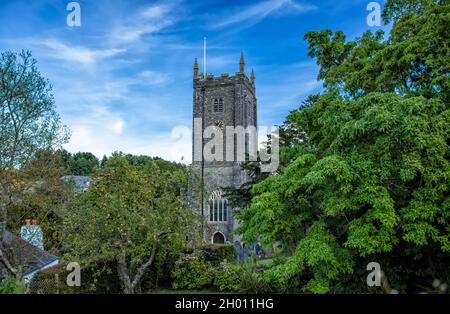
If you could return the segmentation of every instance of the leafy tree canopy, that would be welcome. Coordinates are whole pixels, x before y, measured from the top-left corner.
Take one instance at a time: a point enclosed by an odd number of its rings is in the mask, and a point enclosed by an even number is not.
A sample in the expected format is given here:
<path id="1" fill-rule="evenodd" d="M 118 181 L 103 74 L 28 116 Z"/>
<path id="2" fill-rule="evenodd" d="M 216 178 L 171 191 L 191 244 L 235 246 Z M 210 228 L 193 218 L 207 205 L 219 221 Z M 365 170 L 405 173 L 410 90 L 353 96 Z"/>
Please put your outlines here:
<path id="1" fill-rule="evenodd" d="M 80 152 L 72 154 L 64 149 L 58 150 L 58 154 L 63 164 L 65 169 L 66 175 L 85 176 L 93 176 L 100 166 L 100 162 L 96 156 L 89 152 Z"/>
<path id="2" fill-rule="evenodd" d="M 194 232 L 193 213 L 187 208 L 188 204 L 185 199 L 183 187 L 187 186 L 188 175 L 186 169 L 171 171 L 165 170 L 160 161 L 150 160 L 141 165 L 136 165 L 130 162 L 130 157 L 117 153 L 106 161 L 104 167 L 91 185 L 88 191 L 77 199 L 68 210 L 65 217 L 64 230 L 66 237 L 66 245 L 70 253 L 67 259 L 88 263 L 104 260 L 116 263 L 119 276 L 121 278 L 125 293 L 130 293 L 138 291 L 145 271 L 152 265 L 158 246 L 172 241 L 162 241 L 170 236 L 174 241 L 180 238 L 184 240 L 190 231 Z"/>
<path id="3" fill-rule="evenodd" d="M 392 1 L 387 2 L 384 15 L 386 21 L 393 21 L 393 28 L 387 40 L 380 31 L 375 34 L 368 32 L 354 41 L 346 41 L 344 33 L 327 30 L 307 33 L 305 37 L 309 44 L 309 55 L 315 58 L 320 67 L 319 78 L 324 81 L 325 92 L 311 99 L 312 104 L 291 113 L 287 118 L 299 134 L 306 133 L 306 141 L 281 147 L 281 156 L 288 156 L 289 163 L 277 175 L 271 176 L 253 187 L 251 206 L 241 211 L 238 216 L 242 223 L 237 232 L 242 233 L 245 241 L 253 241 L 258 235 L 265 243 L 282 242 L 289 258 L 266 272 L 267 278 L 285 288 L 320 293 L 343 290 L 341 283 L 347 280 L 348 286 L 365 292 L 366 264 L 372 261 L 379 262 L 389 281 L 398 289 L 405 291 L 417 291 L 418 287 L 437 278 L 449 281 L 448 264 L 450 260 L 450 202 L 449 193 L 450 171 L 449 155 L 450 111 L 448 106 L 449 96 L 449 40 L 447 28 L 450 15 L 450 4 L 438 1 Z"/>
<path id="4" fill-rule="evenodd" d="M 56 206 L 64 199 L 66 190 L 62 186 L 60 169 L 60 165 L 52 152 L 68 141 L 69 132 L 60 122 L 59 116 L 56 112 L 51 83 L 41 75 L 37 68 L 36 61 L 28 50 L 20 53 L 5 52 L 0 55 L 0 267 L 6 267 L 9 274 L 19 277 L 21 273 L 17 271 L 17 263 L 13 263 L 16 252 L 3 241 L 4 230 L 8 227 L 15 232 L 24 218 L 36 218 L 40 219 L 49 218 L 48 221 L 53 221 Z M 47 238 L 54 239 L 53 233 Z"/>

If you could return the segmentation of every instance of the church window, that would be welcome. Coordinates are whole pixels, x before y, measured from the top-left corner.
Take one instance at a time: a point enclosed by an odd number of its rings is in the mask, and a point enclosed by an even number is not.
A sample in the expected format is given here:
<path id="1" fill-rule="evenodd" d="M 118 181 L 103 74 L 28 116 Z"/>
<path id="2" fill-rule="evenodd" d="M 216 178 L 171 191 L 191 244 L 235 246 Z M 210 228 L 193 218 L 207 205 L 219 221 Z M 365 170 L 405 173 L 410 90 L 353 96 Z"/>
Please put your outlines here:
<path id="1" fill-rule="evenodd" d="M 210 215 L 209 220 L 212 221 L 213 221 L 214 218 L 213 213 L 213 208 L 214 204 L 212 200 L 210 200 L 209 205 L 210 210 L 209 211 L 209 217 Z"/>
<path id="2" fill-rule="evenodd" d="M 227 201 L 225 200 L 223 204 L 223 221 L 227 221 Z"/>
<path id="3" fill-rule="evenodd" d="M 228 215 L 227 210 L 227 200 L 223 198 L 222 197 L 220 191 L 216 191 L 212 193 L 209 203 L 209 221 L 214 222 L 222 222 L 227 221 Z"/>
<path id="4" fill-rule="evenodd" d="M 222 98 L 218 98 L 220 99 L 214 99 L 214 112 L 223 112 L 224 110 L 224 103 Z"/>
<path id="5" fill-rule="evenodd" d="M 218 210 L 217 206 L 218 208 L 217 204 L 218 205 L 216 201 L 215 201 L 213 205 L 214 211 L 214 221 L 218 221 Z"/>

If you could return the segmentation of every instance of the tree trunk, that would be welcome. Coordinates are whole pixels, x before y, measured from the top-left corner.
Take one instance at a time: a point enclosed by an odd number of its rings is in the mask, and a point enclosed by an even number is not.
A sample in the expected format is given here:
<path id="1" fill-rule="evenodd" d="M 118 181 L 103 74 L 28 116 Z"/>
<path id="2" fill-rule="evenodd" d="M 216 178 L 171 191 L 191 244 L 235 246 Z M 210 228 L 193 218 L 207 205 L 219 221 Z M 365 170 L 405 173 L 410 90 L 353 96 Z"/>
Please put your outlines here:
<path id="1" fill-rule="evenodd" d="M 3 243 L 4 233 L 6 230 L 6 208 L 1 199 L 0 200 L 0 244 Z"/>
<path id="2" fill-rule="evenodd" d="M 125 258 L 125 254 L 119 254 L 117 262 L 117 266 L 118 274 L 123 286 L 123 293 L 125 294 L 129 294 L 133 293 L 131 285 L 131 282 Z"/>
<path id="3" fill-rule="evenodd" d="M 154 240 L 152 246 L 151 254 L 148 260 L 138 268 L 138 269 L 132 281 L 128 268 L 128 266 L 126 263 L 126 259 L 125 254 L 119 254 L 117 261 L 117 268 L 120 280 L 122 281 L 123 287 L 123 294 L 129 294 L 140 293 L 142 289 L 140 289 L 142 278 L 146 269 L 152 265 L 155 256 L 157 245 L 157 240 Z"/>
<path id="4" fill-rule="evenodd" d="M 0 263 L 2 263 L 11 274 L 15 276 L 17 275 L 17 271 L 11 264 L 6 253 L 6 251 L 4 245 L 4 236 L 6 229 L 6 208 L 1 199 L 0 200 Z"/>

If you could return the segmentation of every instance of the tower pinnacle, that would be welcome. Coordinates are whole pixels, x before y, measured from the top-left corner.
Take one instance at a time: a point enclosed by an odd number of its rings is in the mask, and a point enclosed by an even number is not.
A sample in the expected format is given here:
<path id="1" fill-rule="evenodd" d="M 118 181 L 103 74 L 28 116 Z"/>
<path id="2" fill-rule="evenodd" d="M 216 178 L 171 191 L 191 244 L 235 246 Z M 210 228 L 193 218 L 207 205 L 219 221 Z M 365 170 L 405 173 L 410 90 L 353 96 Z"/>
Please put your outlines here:
<path id="1" fill-rule="evenodd" d="M 255 82 L 255 78 L 254 69 L 252 68 L 251 76 L 250 79 L 253 84 Z"/>
<path id="2" fill-rule="evenodd" d="M 197 78 L 198 74 L 198 70 L 199 70 L 197 58 L 195 58 L 194 67 L 194 78 Z"/>
<path id="3" fill-rule="evenodd" d="M 239 62 L 240 66 L 240 71 L 238 72 L 243 73 L 244 73 L 245 62 L 244 61 L 244 56 L 243 52 L 241 52 L 240 63 Z"/>

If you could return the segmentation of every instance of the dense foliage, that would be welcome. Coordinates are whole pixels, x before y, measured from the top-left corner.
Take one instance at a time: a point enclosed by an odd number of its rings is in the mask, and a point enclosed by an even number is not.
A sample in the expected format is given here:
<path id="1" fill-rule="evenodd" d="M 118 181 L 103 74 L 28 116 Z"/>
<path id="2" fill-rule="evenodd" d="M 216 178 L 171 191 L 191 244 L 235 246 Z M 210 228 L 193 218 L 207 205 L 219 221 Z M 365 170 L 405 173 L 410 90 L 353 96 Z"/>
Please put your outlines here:
<path id="1" fill-rule="evenodd" d="M 190 235 L 195 236 L 194 214 L 187 208 L 188 202 L 183 196 L 183 187 L 187 186 L 188 174 L 186 169 L 182 168 L 177 171 L 166 171 L 155 162 L 151 161 L 142 166 L 134 166 L 121 154 L 114 154 L 106 163 L 104 167 L 87 192 L 79 196 L 73 203 L 67 211 L 64 218 L 64 231 L 68 256 L 71 261 L 78 261 L 89 264 L 98 260 L 112 261 L 116 263 L 118 274 L 121 279 L 125 293 L 131 293 L 139 291 L 144 273 L 153 264 L 159 245 L 171 243 L 176 243 Z"/>
<path id="2" fill-rule="evenodd" d="M 188 255 L 184 255 L 176 262 L 175 267 L 172 273 L 173 281 L 173 289 L 198 289 L 208 288 L 212 285 L 214 278 L 215 270 L 213 266 L 209 263 L 205 262 L 203 256 L 200 252 L 196 252 Z"/>
<path id="3" fill-rule="evenodd" d="M 100 166 L 100 162 L 96 156 L 89 152 L 80 152 L 73 154 L 63 149 L 61 149 L 57 152 L 61 159 L 62 160 L 66 175 L 85 176 L 93 176 Z"/>
<path id="4" fill-rule="evenodd" d="M 218 259 L 212 259 L 204 254 L 205 250 L 204 248 L 201 250 L 196 250 L 189 254 L 183 254 L 176 263 L 172 273 L 172 287 L 175 289 L 187 289 L 191 290 L 214 289 L 221 291 L 235 292 L 244 290 L 242 285 L 241 276 L 243 268 L 239 265 L 235 265 L 225 259 L 218 263 L 217 262 Z M 224 246 L 223 252 L 229 251 L 228 247 L 233 246 Z"/>
<path id="5" fill-rule="evenodd" d="M 235 249 L 233 245 L 229 244 L 206 244 L 200 248 L 204 256 L 205 261 L 209 262 L 216 266 L 225 261 L 232 262 Z"/>
<path id="6" fill-rule="evenodd" d="M 120 280 L 112 264 L 112 263 L 98 262 L 87 266 L 82 264 L 81 273 L 81 286 L 68 286 L 66 279 L 70 272 L 66 269 L 67 265 L 63 263 L 53 267 L 38 272 L 33 278 L 29 286 L 29 292 L 33 294 L 80 294 L 103 293 L 103 294 L 118 293 L 122 291 Z"/>
<path id="7" fill-rule="evenodd" d="M 23 294 L 27 292 L 27 289 L 23 282 L 19 280 L 16 278 L 10 276 L 6 276 L 2 278 L 0 278 L 0 294 Z"/>
<path id="8" fill-rule="evenodd" d="M 214 279 L 214 284 L 219 291 L 238 291 L 240 288 L 240 274 L 239 272 L 240 268 L 229 263 L 225 263 L 220 269 L 216 271 Z"/>
<path id="9" fill-rule="evenodd" d="M 304 36 L 308 42 L 310 56 L 315 57 L 320 68 L 319 78 L 324 81 L 325 92 L 312 98 L 311 102 L 288 116 L 289 123 L 295 125 L 298 134 L 306 134 L 306 140 L 299 144 L 283 145 L 281 155 L 295 157 L 277 175 L 271 176 L 253 187 L 253 198 L 250 206 L 239 213 L 239 218 L 242 222 L 238 232 L 242 232 L 246 241 L 252 241 L 260 235 L 262 242 L 271 243 L 278 241 L 284 244 L 288 259 L 265 272 L 266 279 L 289 291 L 303 291 L 321 293 L 334 291 L 347 292 L 367 291 L 365 284 L 366 266 L 370 261 L 379 262 L 393 288 L 405 292 L 416 292 L 436 278 L 446 281 L 450 280 L 448 265 L 450 261 L 450 209 L 449 186 L 450 179 L 449 146 L 450 142 L 449 77 L 450 51 L 448 28 L 450 5 L 439 1 L 418 1 L 413 5 L 408 1 L 387 1 L 384 13 L 385 22 L 393 21 L 393 28 L 388 38 L 380 31 L 375 34 L 368 32 L 354 41 L 346 41 L 344 33 L 327 30 L 310 32 Z"/>

